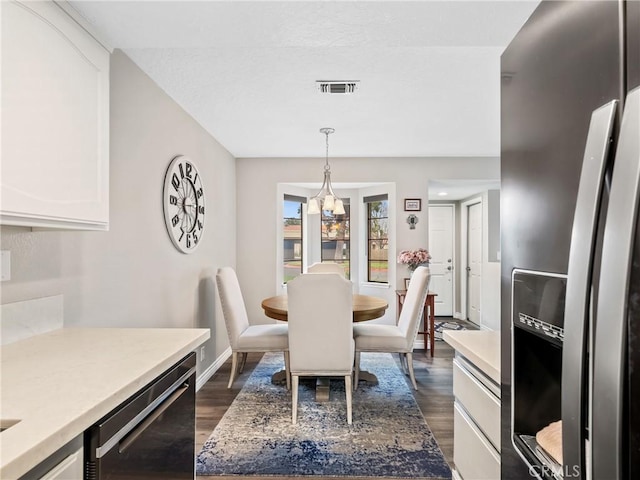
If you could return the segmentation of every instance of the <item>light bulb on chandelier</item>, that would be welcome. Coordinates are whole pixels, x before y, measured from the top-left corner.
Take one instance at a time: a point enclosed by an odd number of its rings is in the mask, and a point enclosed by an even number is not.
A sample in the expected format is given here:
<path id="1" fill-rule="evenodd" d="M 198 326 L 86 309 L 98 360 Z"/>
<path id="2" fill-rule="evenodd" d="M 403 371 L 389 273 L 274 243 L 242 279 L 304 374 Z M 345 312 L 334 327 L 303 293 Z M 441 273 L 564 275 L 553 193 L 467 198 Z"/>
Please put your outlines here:
<path id="1" fill-rule="evenodd" d="M 341 215 L 345 214 L 344 205 L 342 200 L 336 196 L 332 188 L 331 181 L 331 173 L 328 158 L 328 153 L 329 145 L 328 136 L 335 131 L 333 128 L 326 127 L 319 129 L 321 133 L 325 134 L 326 140 L 326 154 L 324 170 L 324 178 L 322 186 L 319 192 L 313 197 L 309 201 L 307 210 L 307 214 L 319 214 L 321 210 L 330 211 L 337 215 Z"/>

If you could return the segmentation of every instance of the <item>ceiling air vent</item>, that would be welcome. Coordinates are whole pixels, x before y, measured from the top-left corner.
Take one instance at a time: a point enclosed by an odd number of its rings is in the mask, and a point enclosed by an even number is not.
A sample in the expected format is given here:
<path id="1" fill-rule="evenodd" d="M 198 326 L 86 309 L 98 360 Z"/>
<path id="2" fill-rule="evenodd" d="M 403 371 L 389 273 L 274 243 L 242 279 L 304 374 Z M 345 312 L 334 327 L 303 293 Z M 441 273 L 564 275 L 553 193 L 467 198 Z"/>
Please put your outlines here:
<path id="1" fill-rule="evenodd" d="M 359 81 L 316 81 L 317 87 L 320 93 L 329 94 L 351 94 L 355 92 L 358 87 Z"/>

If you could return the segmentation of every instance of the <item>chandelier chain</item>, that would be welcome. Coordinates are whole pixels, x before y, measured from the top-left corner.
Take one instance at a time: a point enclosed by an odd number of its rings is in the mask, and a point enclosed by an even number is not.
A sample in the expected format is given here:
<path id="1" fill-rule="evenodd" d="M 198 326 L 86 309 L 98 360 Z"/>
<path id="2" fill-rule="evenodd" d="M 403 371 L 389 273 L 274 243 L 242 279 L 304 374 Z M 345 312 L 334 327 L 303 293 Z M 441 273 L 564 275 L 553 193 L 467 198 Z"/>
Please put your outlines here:
<path id="1" fill-rule="evenodd" d="M 324 169 L 326 171 L 330 171 L 330 167 L 328 159 L 329 151 L 329 141 L 328 139 L 331 132 L 329 129 L 323 129 L 325 134 L 326 146 L 325 164 Z"/>
<path id="2" fill-rule="evenodd" d="M 331 212 L 335 215 L 345 215 L 344 202 L 334 192 L 331 183 L 331 174 L 329 160 L 329 134 L 334 133 L 335 129 L 328 127 L 320 128 L 321 133 L 325 134 L 325 156 L 324 177 L 322 185 L 319 192 L 309 200 L 307 214 L 317 214 L 324 210 Z"/>

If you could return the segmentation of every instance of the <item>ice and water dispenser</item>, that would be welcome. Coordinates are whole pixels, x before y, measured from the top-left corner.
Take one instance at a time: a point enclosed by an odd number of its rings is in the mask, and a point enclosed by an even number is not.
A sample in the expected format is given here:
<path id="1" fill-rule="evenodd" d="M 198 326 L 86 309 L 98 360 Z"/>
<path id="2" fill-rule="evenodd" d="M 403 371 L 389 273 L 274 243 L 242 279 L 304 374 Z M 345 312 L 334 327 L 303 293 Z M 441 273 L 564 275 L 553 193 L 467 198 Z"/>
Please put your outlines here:
<path id="1" fill-rule="evenodd" d="M 552 423 L 561 419 L 561 398 L 562 352 L 564 337 L 564 320 L 566 276 L 558 274 L 520 270 L 514 270 L 512 277 L 512 396 L 512 439 L 515 449 L 529 466 L 531 471 L 539 472 L 541 478 L 560 478 L 561 467 L 540 448 L 536 439 L 536 434 Z"/>

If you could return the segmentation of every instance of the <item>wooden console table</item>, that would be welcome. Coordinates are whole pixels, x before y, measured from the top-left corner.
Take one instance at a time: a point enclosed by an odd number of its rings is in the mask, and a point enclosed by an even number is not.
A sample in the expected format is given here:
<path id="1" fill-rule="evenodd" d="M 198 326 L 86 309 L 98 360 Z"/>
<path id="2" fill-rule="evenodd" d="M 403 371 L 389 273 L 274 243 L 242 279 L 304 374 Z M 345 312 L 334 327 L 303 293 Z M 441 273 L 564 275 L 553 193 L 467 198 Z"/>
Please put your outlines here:
<path id="1" fill-rule="evenodd" d="M 423 329 L 421 333 L 424 339 L 425 349 L 427 345 L 427 340 L 429 340 L 430 352 L 431 357 L 434 357 L 435 339 L 434 335 L 435 321 L 435 299 L 436 293 L 429 291 L 425 300 L 423 319 Z M 407 291 L 405 290 L 396 290 L 398 308 L 397 310 L 399 318 Z"/>

